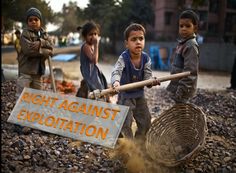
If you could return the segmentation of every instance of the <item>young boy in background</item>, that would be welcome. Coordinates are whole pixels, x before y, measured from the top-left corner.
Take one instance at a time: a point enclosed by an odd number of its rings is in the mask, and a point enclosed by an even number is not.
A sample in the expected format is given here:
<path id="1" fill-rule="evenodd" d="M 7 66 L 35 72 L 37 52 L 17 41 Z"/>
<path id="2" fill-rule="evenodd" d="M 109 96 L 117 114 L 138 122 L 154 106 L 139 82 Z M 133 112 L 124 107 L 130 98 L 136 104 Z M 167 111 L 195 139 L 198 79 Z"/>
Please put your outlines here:
<path id="1" fill-rule="evenodd" d="M 16 38 L 14 44 L 15 49 L 17 53 L 17 59 L 18 61 L 18 57 L 20 53 L 21 49 L 20 42 L 20 38 L 21 34 L 20 30 L 16 30 L 15 32 Z"/>
<path id="2" fill-rule="evenodd" d="M 181 13 L 179 17 L 179 33 L 180 39 L 178 40 L 178 44 L 176 48 L 175 55 L 172 64 L 171 70 L 171 74 L 174 74 L 186 71 L 190 71 L 191 75 L 190 76 L 175 80 L 172 80 L 170 83 L 167 87 L 167 92 L 168 90 L 171 94 L 171 98 L 177 103 L 186 103 L 192 97 L 193 97 L 196 91 L 197 85 L 198 74 L 199 62 L 199 48 L 198 44 L 196 40 L 196 35 L 198 28 L 198 24 L 199 20 L 197 15 L 194 11 L 190 10 L 186 10 Z"/>
<path id="3" fill-rule="evenodd" d="M 16 30 L 15 32 L 16 38 L 14 43 L 14 47 L 17 53 L 17 59 L 16 57 L 17 61 L 19 60 L 19 56 L 21 49 L 20 42 L 20 38 L 21 34 L 20 30 Z M 18 68 L 18 77 L 19 75 L 19 66 Z"/>

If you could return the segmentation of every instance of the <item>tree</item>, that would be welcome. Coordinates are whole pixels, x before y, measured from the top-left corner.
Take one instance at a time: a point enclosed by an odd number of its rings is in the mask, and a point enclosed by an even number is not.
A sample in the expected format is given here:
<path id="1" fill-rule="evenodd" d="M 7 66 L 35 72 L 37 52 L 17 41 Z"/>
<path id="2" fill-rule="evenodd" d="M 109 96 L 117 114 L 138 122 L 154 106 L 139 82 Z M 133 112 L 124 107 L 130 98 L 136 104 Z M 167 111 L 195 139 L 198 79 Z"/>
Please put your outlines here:
<path id="1" fill-rule="evenodd" d="M 66 35 L 70 32 L 72 32 L 76 31 L 77 25 L 78 27 L 77 14 L 76 16 L 77 10 L 77 4 L 76 2 L 72 2 L 70 1 L 68 6 L 67 6 L 64 4 L 63 6 L 62 13 L 64 17 L 64 18 L 61 29 L 61 34 Z"/>
<path id="2" fill-rule="evenodd" d="M 43 24 L 45 25 L 49 22 L 53 22 L 54 17 L 53 14 L 52 10 L 47 3 L 43 0 L 5 0 L 1 2 L 2 8 L 2 16 L 3 20 L 2 25 L 2 31 L 12 29 L 13 23 L 15 21 L 22 22 L 24 25 L 26 22 L 26 15 L 25 17 L 26 12 L 30 7 L 34 7 L 38 8 L 41 12 L 43 16 Z"/>
<path id="3" fill-rule="evenodd" d="M 102 31 L 102 36 L 110 38 L 112 48 L 109 50 L 115 50 L 117 40 L 123 40 L 123 32 L 127 25 L 133 22 L 136 22 L 141 24 L 145 26 L 149 24 L 153 24 L 154 19 L 154 15 L 153 11 L 151 7 L 151 1 L 149 0 L 138 0 L 140 1 L 132 0 L 122 0 L 124 1 L 116 0 L 90 0 L 88 7 L 84 9 L 84 14 L 86 14 L 86 18 L 89 20 L 93 20 L 101 25 Z"/>
<path id="4" fill-rule="evenodd" d="M 89 3 L 87 8 L 84 9 L 84 18 L 90 21 L 92 20 L 99 24 L 101 28 L 101 33 L 102 37 L 107 38 L 107 37 L 111 39 L 112 31 L 115 35 L 115 32 L 117 32 L 117 30 L 111 30 L 111 26 L 114 22 L 115 24 L 118 19 L 119 21 L 118 9 L 116 4 L 116 0 L 90 0 L 90 3 Z M 112 46 L 115 42 L 116 41 L 112 39 Z M 115 20 L 115 16 L 117 17 Z"/>
<path id="5" fill-rule="evenodd" d="M 51 32 L 55 35 L 59 35 L 57 36 L 63 35 L 67 35 L 71 32 L 76 32 L 77 27 L 83 23 L 84 23 L 84 13 L 82 9 L 77 6 L 77 2 L 75 2 L 69 1 L 69 5 L 63 4 L 62 11 L 54 14 L 54 24 L 56 24 L 59 26 L 60 26 L 58 30 Z"/>

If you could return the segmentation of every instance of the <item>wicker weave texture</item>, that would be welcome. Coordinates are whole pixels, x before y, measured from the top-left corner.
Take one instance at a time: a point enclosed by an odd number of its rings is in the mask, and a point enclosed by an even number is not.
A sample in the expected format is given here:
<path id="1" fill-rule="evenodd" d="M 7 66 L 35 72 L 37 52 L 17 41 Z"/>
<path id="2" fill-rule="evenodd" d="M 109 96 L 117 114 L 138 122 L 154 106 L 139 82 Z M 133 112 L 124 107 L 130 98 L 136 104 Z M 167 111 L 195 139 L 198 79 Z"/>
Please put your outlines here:
<path id="1" fill-rule="evenodd" d="M 204 113 L 201 109 L 196 106 L 192 104 L 176 104 L 170 109 L 165 111 L 156 119 L 152 123 L 151 127 L 147 133 L 146 146 L 147 152 L 153 160 L 157 162 L 166 166 L 176 166 L 190 158 L 204 145 L 206 133 L 207 133 L 206 117 Z"/>

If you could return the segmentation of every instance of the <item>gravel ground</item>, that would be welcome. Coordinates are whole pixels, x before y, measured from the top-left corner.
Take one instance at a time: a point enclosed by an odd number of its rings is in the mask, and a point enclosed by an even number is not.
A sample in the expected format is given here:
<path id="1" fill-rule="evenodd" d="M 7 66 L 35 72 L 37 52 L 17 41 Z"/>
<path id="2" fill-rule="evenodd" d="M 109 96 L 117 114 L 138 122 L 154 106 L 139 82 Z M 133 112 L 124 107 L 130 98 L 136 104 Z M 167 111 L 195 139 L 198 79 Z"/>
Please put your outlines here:
<path id="1" fill-rule="evenodd" d="M 204 146 L 193 159 L 188 161 L 177 167 L 169 168 L 161 166 L 157 167 L 155 161 L 149 161 L 147 165 L 146 158 L 138 159 L 137 152 L 138 145 L 134 145 L 132 149 L 128 147 L 125 153 L 131 153 L 128 158 L 123 156 L 119 147 L 122 143 L 120 143 L 116 149 L 112 150 L 99 146 L 83 142 L 33 129 L 28 128 L 24 128 L 18 125 L 7 123 L 7 120 L 15 104 L 15 90 L 16 88 L 15 81 L 7 81 L 2 83 L 1 92 L 1 128 L 2 132 L 1 139 L 1 171 L 5 173 L 12 172 L 42 173 L 46 172 L 55 173 L 73 172 L 84 173 L 135 173 L 139 172 L 146 173 L 175 173 L 179 172 L 188 173 L 236 173 L 236 92 L 227 90 L 217 91 L 199 89 L 195 98 L 190 101 L 205 112 L 207 119 L 208 132 L 206 136 L 206 142 Z M 173 103 L 168 96 L 164 88 L 158 88 L 154 87 L 145 91 L 151 113 L 154 118 L 171 107 Z M 123 142 L 124 147 L 133 146 Z"/>

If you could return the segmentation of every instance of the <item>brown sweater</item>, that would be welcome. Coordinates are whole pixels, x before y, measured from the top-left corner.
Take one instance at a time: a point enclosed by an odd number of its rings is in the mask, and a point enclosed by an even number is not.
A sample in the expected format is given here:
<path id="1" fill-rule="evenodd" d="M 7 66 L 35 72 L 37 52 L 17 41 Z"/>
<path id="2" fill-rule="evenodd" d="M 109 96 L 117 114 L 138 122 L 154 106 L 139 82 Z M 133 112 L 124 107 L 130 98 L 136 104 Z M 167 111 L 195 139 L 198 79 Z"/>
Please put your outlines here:
<path id="1" fill-rule="evenodd" d="M 52 56 L 53 52 L 53 43 L 46 32 L 41 28 L 39 32 L 34 31 L 29 28 L 25 28 L 22 33 L 20 41 L 21 49 L 21 51 L 19 55 L 19 72 L 22 73 L 32 75 L 43 75 L 45 72 L 45 60 L 50 56 Z M 40 41 L 40 44 L 38 50 L 34 50 L 30 48 L 30 45 L 35 41 Z"/>

